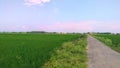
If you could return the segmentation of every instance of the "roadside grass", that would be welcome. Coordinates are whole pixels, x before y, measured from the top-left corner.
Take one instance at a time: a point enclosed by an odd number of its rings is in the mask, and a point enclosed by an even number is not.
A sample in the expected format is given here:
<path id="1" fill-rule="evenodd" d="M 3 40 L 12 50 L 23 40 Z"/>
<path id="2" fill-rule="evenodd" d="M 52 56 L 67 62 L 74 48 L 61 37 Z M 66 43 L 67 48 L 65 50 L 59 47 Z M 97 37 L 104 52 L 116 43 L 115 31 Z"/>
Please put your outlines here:
<path id="1" fill-rule="evenodd" d="M 104 43 L 108 46 L 112 48 L 114 50 L 120 53 L 120 35 L 108 34 L 95 34 L 97 35 L 92 35 L 99 40 Z"/>
<path id="2" fill-rule="evenodd" d="M 52 55 L 49 61 L 44 64 L 43 68 L 87 68 L 87 58 L 86 45 L 87 47 L 86 35 L 81 35 L 81 37 L 77 40 L 71 42 L 67 42 L 63 43 L 63 44 L 60 48 L 56 49 L 54 53 Z"/>

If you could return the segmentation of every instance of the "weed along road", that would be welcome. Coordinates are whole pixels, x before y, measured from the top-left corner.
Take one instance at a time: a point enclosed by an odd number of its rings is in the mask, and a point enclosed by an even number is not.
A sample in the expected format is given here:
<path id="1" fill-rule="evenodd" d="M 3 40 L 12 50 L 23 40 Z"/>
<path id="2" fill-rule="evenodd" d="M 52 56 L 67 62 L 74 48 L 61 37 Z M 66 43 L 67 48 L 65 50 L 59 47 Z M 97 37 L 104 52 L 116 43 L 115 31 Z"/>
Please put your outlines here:
<path id="1" fill-rule="evenodd" d="M 99 41 L 96 39 L 90 36 L 88 36 L 88 60 L 89 58 L 88 63 L 88 68 L 120 68 L 120 53 L 117 52 L 111 49 L 104 44 Z"/>

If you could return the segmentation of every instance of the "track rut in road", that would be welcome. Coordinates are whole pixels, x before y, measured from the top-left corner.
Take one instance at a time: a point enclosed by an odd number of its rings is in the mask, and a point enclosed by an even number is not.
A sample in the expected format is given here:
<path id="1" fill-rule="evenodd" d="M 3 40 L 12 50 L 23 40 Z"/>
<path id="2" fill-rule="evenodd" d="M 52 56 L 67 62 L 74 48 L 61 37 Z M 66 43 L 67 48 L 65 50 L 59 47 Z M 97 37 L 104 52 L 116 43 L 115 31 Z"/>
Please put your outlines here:
<path id="1" fill-rule="evenodd" d="M 90 36 L 88 36 L 88 60 L 89 58 L 88 64 L 88 68 L 120 68 L 120 53 L 117 52 L 108 47 L 107 46 L 96 39 Z"/>

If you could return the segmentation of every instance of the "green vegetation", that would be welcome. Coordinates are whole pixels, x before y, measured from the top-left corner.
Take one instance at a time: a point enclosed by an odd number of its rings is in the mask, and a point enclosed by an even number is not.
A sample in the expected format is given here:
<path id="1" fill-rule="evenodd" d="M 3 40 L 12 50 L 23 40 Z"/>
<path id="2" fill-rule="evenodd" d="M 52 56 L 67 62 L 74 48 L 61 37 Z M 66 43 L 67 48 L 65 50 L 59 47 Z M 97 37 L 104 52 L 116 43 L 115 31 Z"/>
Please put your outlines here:
<path id="1" fill-rule="evenodd" d="M 51 58 L 50 59 L 43 67 L 44 68 L 87 68 L 87 63 L 86 65 L 87 60 L 86 45 L 87 45 L 86 36 L 87 35 L 81 35 L 81 37 L 79 39 L 72 42 L 67 42 L 62 45 L 63 46 L 59 48 L 54 52 L 56 53 L 53 53 Z"/>
<path id="2" fill-rule="evenodd" d="M 13 34 L 11 33 L 4 33 L 6 34 L 1 33 L 0 36 L 0 68 L 41 68 L 45 62 L 46 62 L 50 59 L 51 55 L 55 49 L 59 48 L 60 46 L 61 48 L 62 43 L 71 41 L 77 39 L 81 35 L 77 34 L 22 34 L 16 33 L 18 34 L 14 33 Z M 66 45 L 72 43 L 65 43 L 65 46 L 62 47 L 67 47 Z M 76 48 L 79 47 L 79 48 L 81 47 L 76 45 L 75 49 Z M 80 50 L 80 54 L 84 53 L 84 51 L 82 53 Z M 68 48 L 71 50 L 72 50 L 72 48 Z M 83 62 L 84 62 L 84 60 L 80 61 Z M 70 45 L 70 47 L 72 46 L 74 45 Z M 79 58 L 83 58 L 82 56 Z M 77 56 L 76 56 L 77 58 L 79 57 Z M 83 44 L 82 46 L 84 46 Z M 85 49 L 81 49 L 83 50 Z M 74 57 L 73 59 L 75 59 Z M 76 52 L 75 53 L 76 55 Z"/>
<path id="3" fill-rule="evenodd" d="M 115 50 L 119 52 L 120 52 L 120 35 L 118 34 L 114 35 L 116 34 L 98 34 L 94 35 L 96 38 L 103 42 L 110 47 Z"/>

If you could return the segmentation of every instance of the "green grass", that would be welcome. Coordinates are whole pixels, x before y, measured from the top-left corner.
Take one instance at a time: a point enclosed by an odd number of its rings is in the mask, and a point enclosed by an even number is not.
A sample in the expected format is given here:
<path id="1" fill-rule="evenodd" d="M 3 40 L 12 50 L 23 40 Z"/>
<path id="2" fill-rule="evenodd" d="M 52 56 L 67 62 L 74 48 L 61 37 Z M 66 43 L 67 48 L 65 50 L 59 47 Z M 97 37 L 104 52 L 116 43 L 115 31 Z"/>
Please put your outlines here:
<path id="1" fill-rule="evenodd" d="M 58 48 L 52 56 L 48 62 L 46 62 L 46 64 L 42 67 L 45 68 L 87 68 L 87 62 L 86 64 L 87 60 L 87 54 L 86 49 L 87 43 L 85 34 L 84 37 L 82 34 L 81 37 L 79 39 L 72 42 L 66 42 L 61 46 L 63 47 Z"/>
<path id="2" fill-rule="evenodd" d="M 61 47 L 62 43 L 74 40 L 78 38 L 79 36 L 80 35 L 72 34 L 61 35 L 59 34 L 2 34 L 1 32 L 0 37 L 0 68 L 41 68 L 45 62 L 47 62 L 50 58 L 53 51 L 54 50 L 57 48 Z"/>
<path id="3" fill-rule="evenodd" d="M 94 36 L 96 37 L 96 38 L 103 42 L 110 47 L 118 52 L 120 52 L 120 35 L 110 34 L 98 34 Z"/>

